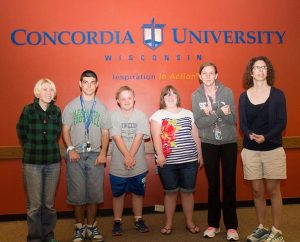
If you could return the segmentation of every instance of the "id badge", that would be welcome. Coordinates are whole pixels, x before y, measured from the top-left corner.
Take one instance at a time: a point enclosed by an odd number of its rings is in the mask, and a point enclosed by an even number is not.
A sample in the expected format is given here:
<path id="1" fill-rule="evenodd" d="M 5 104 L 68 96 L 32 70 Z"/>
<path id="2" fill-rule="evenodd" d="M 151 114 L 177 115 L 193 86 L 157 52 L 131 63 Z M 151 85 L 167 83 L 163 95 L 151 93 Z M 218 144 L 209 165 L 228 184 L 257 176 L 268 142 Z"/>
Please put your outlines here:
<path id="1" fill-rule="evenodd" d="M 222 140 L 222 134 L 220 129 L 218 128 L 216 128 L 215 131 L 215 139 L 218 140 Z"/>
<path id="2" fill-rule="evenodd" d="M 89 152 L 91 151 L 91 144 L 88 140 L 86 144 L 86 151 Z"/>

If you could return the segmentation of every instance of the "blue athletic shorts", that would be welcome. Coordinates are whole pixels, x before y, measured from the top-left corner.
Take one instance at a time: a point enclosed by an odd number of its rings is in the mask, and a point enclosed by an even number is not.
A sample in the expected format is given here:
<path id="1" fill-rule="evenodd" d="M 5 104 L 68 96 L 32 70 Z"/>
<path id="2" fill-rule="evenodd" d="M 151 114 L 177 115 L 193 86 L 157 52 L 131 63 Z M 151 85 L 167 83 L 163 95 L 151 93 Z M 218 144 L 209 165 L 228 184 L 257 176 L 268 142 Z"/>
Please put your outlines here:
<path id="1" fill-rule="evenodd" d="M 132 177 L 120 177 L 110 174 L 110 181 L 111 185 L 112 193 L 114 197 L 118 197 L 124 194 L 125 193 L 133 193 L 133 194 L 142 196 L 145 194 L 146 176 L 147 172 L 146 172 L 139 175 Z"/>
<path id="2" fill-rule="evenodd" d="M 176 164 L 167 164 L 162 167 L 158 167 L 158 173 L 160 177 L 165 192 L 175 192 L 181 190 L 179 191 L 186 192 L 193 192 L 195 189 L 196 179 L 198 171 L 198 160 L 193 162 L 182 163 Z"/>

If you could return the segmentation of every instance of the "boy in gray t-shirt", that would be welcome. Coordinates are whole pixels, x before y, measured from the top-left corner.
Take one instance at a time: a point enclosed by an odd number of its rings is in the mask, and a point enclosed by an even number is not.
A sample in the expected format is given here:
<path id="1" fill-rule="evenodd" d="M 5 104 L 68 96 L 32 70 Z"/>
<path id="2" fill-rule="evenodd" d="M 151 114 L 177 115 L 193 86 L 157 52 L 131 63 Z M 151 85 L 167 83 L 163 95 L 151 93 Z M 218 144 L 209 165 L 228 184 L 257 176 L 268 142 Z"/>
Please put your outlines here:
<path id="1" fill-rule="evenodd" d="M 116 99 L 120 108 L 112 113 L 111 117 L 112 123 L 112 127 L 110 130 L 110 135 L 112 139 L 112 158 L 110 166 L 110 180 L 113 198 L 114 223 L 112 233 L 114 236 L 118 236 L 122 234 L 122 218 L 124 199 L 126 193 L 132 193 L 132 204 L 135 220 L 134 225 L 140 232 L 144 233 L 149 231 L 142 218 L 143 197 L 145 192 L 145 186 L 147 169 L 144 140 L 149 137 L 149 132 L 148 119 L 144 113 L 134 108 L 135 99 L 134 98 L 134 92 L 129 86 L 123 86 L 116 92 Z"/>
<path id="2" fill-rule="evenodd" d="M 67 147 L 66 156 L 66 165 L 67 187 L 68 197 L 67 195 L 68 204 L 73 205 L 75 220 L 75 232 L 72 242 L 80 242 L 86 239 L 96 241 L 104 241 L 103 237 L 98 230 L 96 218 L 97 214 L 98 204 L 103 202 L 103 189 L 104 169 L 107 159 L 107 151 L 109 143 L 109 129 L 111 126 L 110 114 L 105 106 L 96 96 L 96 92 L 99 84 L 96 73 L 90 70 L 87 70 L 82 73 L 79 84 L 81 89 L 81 95 L 72 100 L 64 109 L 62 118 L 63 126 L 63 138 Z"/>

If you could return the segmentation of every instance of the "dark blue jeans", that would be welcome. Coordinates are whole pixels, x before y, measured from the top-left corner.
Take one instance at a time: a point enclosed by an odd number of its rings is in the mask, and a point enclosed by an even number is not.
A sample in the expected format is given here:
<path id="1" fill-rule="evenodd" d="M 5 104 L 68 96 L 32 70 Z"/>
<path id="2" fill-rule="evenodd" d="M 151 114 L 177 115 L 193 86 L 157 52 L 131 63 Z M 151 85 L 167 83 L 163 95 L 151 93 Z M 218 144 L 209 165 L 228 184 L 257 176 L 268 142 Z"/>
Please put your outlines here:
<path id="1" fill-rule="evenodd" d="M 54 202 L 55 194 L 60 174 L 60 163 L 56 163 L 48 165 L 25 164 L 24 162 L 23 167 L 23 176 L 26 195 L 27 201 L 27 214 L 28 232 L 27 241 L 34 242 L 47 242 L 54 238 L 54 230 L 56 223 L 57 217 L 56 212 L 54 208 Z"/>
<path id="2" fill-rule="evenodd" d="M 202 143 L 202 151 L 208 183 L 208 224 L 209 226 L 218 228 L 219 226 L 221 215 L 221 209 L 223 212 L 223 218 L 226 229 L 237 229 L 238 225 L 236 210 L 236 174 L 237 152 L 237 143 L 232 143 L 220 145 L 215 145 L 206 143 Z M 220 191 L 220 165 L 221 163 L 222 181 L 222 191 L 223 195 L 221 204 Z"/>
<path id="3" fill-rule="evenodd" d="M 198 171 L 198 163 L 197 161 L 194 161 L 190 162 L 175 164 L 167 164 L 162 167 L 158 167 L 158 172 L 165 191 L 166 192 L 175 192 L 180 190 L 182 192 L 193 192 L 195 189 L 196 179 Z"/>

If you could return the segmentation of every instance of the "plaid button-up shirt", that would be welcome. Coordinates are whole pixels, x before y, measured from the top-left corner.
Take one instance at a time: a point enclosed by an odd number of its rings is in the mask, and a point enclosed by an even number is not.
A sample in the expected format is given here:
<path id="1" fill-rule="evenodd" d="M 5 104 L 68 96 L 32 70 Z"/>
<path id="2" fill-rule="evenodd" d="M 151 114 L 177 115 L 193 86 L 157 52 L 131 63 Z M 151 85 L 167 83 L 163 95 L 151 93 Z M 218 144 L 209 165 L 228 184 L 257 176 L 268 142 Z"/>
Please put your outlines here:
<path id="1" fill-rule="evenodd" d="M 51 102 L 45 112 L 40 106 L 37 99 L 35 99 L 34 103 L 25 106 L 17 124 L 17 132 L 20 140 L 23 146 L 24 155 L 23 156 L 23 162 L 33 164 L 50 164 L 59 162 L 61 159 L 60 150 L 58 140 L 60 136 L 62 124 L 61 117 L 61 112 L 59 108 Z"/>

